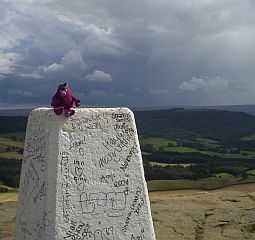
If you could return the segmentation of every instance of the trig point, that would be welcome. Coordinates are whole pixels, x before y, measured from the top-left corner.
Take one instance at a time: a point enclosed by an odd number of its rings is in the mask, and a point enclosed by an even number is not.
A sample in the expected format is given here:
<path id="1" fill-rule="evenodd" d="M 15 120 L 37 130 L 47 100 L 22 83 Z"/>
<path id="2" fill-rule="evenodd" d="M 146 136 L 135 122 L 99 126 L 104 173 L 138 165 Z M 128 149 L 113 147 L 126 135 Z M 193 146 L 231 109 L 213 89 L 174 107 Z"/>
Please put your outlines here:
<path id="1" fill-rule="evenodd" d="M 19 199 L 16 228 L 16 240 L 143 240 L 155 240 L 154 232 L 147 189 L 144 177 L 142 160 L 134 117 L 132 112 L 126 108 L 102 108 L 76 109 L 76 113 L 71 117 L 57 116 L 52 109 L 44 108 L 33 110 L 29 117 L 27 128 L 24 156 L 21 175 Z"/>

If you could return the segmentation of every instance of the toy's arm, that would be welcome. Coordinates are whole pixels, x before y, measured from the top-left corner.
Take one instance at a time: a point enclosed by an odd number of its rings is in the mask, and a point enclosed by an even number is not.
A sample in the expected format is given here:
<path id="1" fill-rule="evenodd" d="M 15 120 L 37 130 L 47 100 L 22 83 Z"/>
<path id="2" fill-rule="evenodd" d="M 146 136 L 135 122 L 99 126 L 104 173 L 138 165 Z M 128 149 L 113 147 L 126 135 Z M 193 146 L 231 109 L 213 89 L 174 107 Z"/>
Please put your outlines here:
<path id="1" fill-rule="evenodd" d="M 72 99 L 75 103 L 76 107 L 79 107 L 80 105 L 80 99 L 76 99 L 76 98 L 72 96 Z"/>

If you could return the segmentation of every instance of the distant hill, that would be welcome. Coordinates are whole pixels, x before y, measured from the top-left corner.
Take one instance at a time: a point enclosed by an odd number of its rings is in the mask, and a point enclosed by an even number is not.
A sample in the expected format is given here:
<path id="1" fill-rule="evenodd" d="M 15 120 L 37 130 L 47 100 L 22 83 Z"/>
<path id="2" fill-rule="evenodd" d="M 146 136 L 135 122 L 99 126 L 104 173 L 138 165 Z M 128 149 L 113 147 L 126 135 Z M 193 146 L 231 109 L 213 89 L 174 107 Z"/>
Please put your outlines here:
<path id="1" fill-rule="evenodd" d="M 237 139 L 241 137 L 250 135 L 255 133 L 255 117 L 246 113 L 240 112 L 234 112 L 218 110 L 204 109 L 189 109 L 177 108 L 175 109 L 148 111 L 141 111 L 135 112 L 136 120 L 139 132 L 140 135 L 151 136 L 169 137 L 173 136 L 176 137 L 180 136 L 181 138 L 186 137 L 205 137 L 220 140 L 224 140 L 233 138 Z"/>
<path id="2" fill-rule="evenodd" d="M 0 116 L 0 133 L 20 132 L 22 132 L 26 131 L 27 117 L 23 116 Z"/>
<path id="3" fill-rule="evenodd" d="M 207 106 L 158 106 L 140 107 L 135 107 L 133 108 L 131 107 L 132 110 L 137 111 L 142 111 L 159 110 L 164 110 L 177 108 L 192 109 L 212 109 L 229 111 L 238 112 L 244 112 L 253 115 L 255 115 L 255 105 L 253 104 L 248 104 L 246 105 L 233 105 Z"/>
<path id="4" fill-rule="evenodd" d="M 28 116 L 32 110 L 33 109 L 0 109 L 0 116 Z"/>
<path id="5" fill-rule="evenodd" d="M 240 112 L 244 112 L 255 116 L 255 105 L 249 104 L 251 105 L 235 105 L 207 106 L 158 106 L 138 107 L 129 107 L 134 111 L 138 112 L 140 111 L 165 110 L 178 108 L 191 109 L 213 109 L 227 111 Z M 0 109 L 0 116 L 28 116 L 32 109 Z M 84 106 L 87 107 L 92 107 L 92 106 Z M 94 106 L 93 107 L 97 107 L 98 106 Z"/>
<path id="6" fill-rule="evenodd" d="M 237 112 L 243 112 L 253 115 L 255 115 L 255 105 L 249 104 L 251 105 L 233 105 L 219 106 L 215 106 L 203 107 L 207 109 L 212 109 L 223 110 Z"/>
<path id="7" fill-rule="evenodd" d="M 173 137 L 187 138 L 192 137 L 205 137 L 220 140 L 238 139 L 242 137 L 251 135 L 255 133 L 255 116 L 246 113 L 207 109 L 192 109 L 174 108 L 176 109 L 141 111 L 135 111 L 135 115 L 138 129 L 140 135 L 148 136 Z M 0 133 L 17 132 L 21 132 L 26 130 L 27 116 L 0 116 Z"/>

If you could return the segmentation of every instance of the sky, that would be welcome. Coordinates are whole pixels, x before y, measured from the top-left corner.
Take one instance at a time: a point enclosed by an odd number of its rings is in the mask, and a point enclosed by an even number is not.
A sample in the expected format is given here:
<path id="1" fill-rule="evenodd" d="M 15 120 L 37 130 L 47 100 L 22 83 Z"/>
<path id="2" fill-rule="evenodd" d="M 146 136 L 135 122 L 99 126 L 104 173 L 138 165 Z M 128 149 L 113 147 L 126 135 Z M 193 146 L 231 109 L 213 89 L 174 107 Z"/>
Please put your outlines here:
<path id="1" fill-rule="evenodd" d="M 86 0 L 0 0 L 0 106 L 50 106 L 51 98 L 54 94 L 59 83 L 68 83 L 75 97 L 80 98 L 83 106 L 172 106 L 250 104 L 255 104 L 255 0 L 249 0 Z"/>

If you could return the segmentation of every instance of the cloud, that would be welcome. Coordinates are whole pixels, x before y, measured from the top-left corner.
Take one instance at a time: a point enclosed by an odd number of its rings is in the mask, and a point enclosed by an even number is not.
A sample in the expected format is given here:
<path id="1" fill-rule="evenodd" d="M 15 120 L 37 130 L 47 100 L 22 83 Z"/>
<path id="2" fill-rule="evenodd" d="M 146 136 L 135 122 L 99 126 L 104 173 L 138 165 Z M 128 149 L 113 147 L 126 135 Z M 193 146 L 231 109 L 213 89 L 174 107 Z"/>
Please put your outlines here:
<path id="1" fill-rule="evenodd" d="M 185 91 L 195 91 L 200 90 L 204 91 L 217 90 L 223 90 L 227 89 L 229 85 L 228 81 L 219 77 L 211 78 L 205 77 L 207 76 L 201 77 L 197 77 L 193 76 L 190 80 L 182 82 L 179 86 L 179 89 Z"/>
<path id="2" fill-rule="evenodd" d="M 163 94 L 169 94 L 169 91 L 165 89 L 150 89 L 149 92 L 154 95 L 163 95 L 161 94 L 165 95 Z"/>
<path id="3" fill-rule="evenodd" d="M 111 105 L 120 103 L 126 105 L 165 105 L 169 102 L 173 105 L 213 104 L 236 103 L 254 103 L 255 45 L 255 5 L 253 1 L 233 0 L 223 0 L 219 1 L 209 0 L 171 0 L 109 1 L 95 0 L 91 1 L 47 0 L 38 1 L 32 0 L 2 0 L 0 6 L 0 102 L 14 101 L 27 104 L 33 101 L 47 104 L 51 96 L 52 88 L 60 82 L 69 82 L 73 91 L 81 93 L 81 99 L 92 105 Z M 15 92 L 17 88 L 30 92 L 40 97 L 32 99 L 20 93 L 13 95 L 7 93 Z M 115 93 L 122 93 L 125 97 L 121 98 Z"/>
<path id="4" fill-rule="evenodd" d="M 71 50 L 67 52 L 64 57 L 63 56 L 60 63 L 66 67 L 71 68 L 76 68 L 82 71 L 83 69 L 84 71 L 87 67 L 87 64 L 85 63 L 83 58 L 80 52 L 80 51 Z"/>
<path id="5" fill-rule="evenodd" d="M 112 81 L 112 77 L 111 74 L 107 73 L 104 72 L 99 70 L 95 70 L 93 74 L 89 74 L 84 78 L 87 80 L 93 82 L 101 82 L 108 83 Z"/>
<path id="6" fill-rule="evenodd" d="M 28 77 L 37 79 L 38 78 L 42 78 L 47 76 L 61 73 L 65 74 L 69 72 L 69 73 L 73 71 L 81 74 L 87 69 L 87 65 L 84 61 L 80 53 L 76 51 L 72 50 L 70 50 L 61 58 L 60 63 L 53 63 L 49 65 L 41 65 L 37 67 L 35 67 L 32 73 L 25 73 L 19 74 L 24 77 Z"/>
<path id="7" fill-rule="evenodd" d="M 0 8 L 0 25 L 1 29 L 0 36 L 0 51 L 4 49 L 10 49 L 17 45 L 21 39 L 25 39 L 27 37 L 27 33 L 16 25 L 16 22 L 22 17 L 13 9 L 9 8 L 9 6 L 1 3 Z"/>
<path id="8" fill-rule="evenodd" d="M 139 87 L 135 86 L 130 89 L 136 92 L 140 91 Z"/>
<path id="9" fill-rule="evenodd" d="M 8 89 L 7 94 L 11 96 L 15 95 L 15 96 L 30 97 L 38 97 L 38 95 L 26 90 L 17 89 L 15 90 L 9 90 Z"/>
<path id="10" fill-rule="evenodd" d="M 122 98 L 126 97 L 124 93 L 120 92 L 119 92 L 115 94 L 117 95 L 115 96 Z"/>
<path id="11" fill-rule="evenodd" d="M 18 61 L 21 60 L 21 56 L 19 54 L 11 52 L 7 52 L 9 53 L 0 53 L 0 75 L 5 74 L 10 74 L 15 72 L 15 68 L 18 64 Z"/>
<path id="12" fill-rule="evenodd" d="M 34 71 L 31 73 L 23 73 L 19 74 L 21 77 L 25 78 L 40 79 L 44 77 L 37 72 L 38 71 Z"/>
<path id="13" fill-rule="evenodd" d="M 65 65 L 61 64 L 54 63 L 46 67 L 44 66 L 39 67 L 39 69 L 46 74 L 50 73 L 54 73 L 54 72 L 62 70 L 64 67 L 64 66 Z"/>
<path id="14" fill-rule="evenodd" d="M 105 99 L 109 98 L 109 94 L 106 92 L 102 90 L 93 89 L 91 90 L 84 96 L 84 94 L 85 93 L 80 93 L 76 96 L 80 96 L 79 97 L 83 95 L 86 99 L 85 103 L 85 105 L 87 101 L 94 101 L 96 100 L 94 99 L 102 99 L 107 100 Z M 81 103 L 84 104 L 84 102 Z"/>

